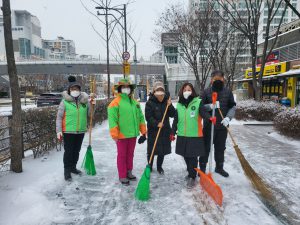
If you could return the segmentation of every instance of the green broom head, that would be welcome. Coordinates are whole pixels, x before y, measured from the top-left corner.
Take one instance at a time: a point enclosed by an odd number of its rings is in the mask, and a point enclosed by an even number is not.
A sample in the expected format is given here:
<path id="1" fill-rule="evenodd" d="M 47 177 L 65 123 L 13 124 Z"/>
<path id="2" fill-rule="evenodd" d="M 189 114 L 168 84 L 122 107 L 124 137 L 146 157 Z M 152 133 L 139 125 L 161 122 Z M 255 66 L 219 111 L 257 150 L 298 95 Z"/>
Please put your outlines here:
<path id="1" fill-rule="evenodd" d="M 151 172 L 150 165 L 147 165 L 141 178 L 138 184 L 137 188 L 135 192 L 135 197 L 136 199 L 141 201 L 145 201 L 149 200 L 150 196 L 150 176 Z"/>
<path id="2" fill-rule="evenodd" d="M 83 162 L 81 167 L 84 169 L 87 175 L 92 175 L 92 176 L 96 175 L 96 171 L 94 161 L 92 150 L 92 147 L 89 145 L 86 152 Z"/>

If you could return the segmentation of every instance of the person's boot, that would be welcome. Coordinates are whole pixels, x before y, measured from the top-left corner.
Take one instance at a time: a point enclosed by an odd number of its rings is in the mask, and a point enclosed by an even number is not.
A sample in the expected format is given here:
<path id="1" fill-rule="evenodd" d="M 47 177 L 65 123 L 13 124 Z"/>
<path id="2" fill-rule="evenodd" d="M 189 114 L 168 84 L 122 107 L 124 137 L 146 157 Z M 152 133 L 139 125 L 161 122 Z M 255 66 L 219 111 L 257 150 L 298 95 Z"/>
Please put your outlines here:
<path id="1" fill-rule="evenodd" d="M 195 178 L 193 178 L 189 177 L 187 180 L 187 188 L 190 189 L 194 187 L 195 185 Z"/>
<path id="2" fill-rule="evenodd" d="M 64 177 L 66 181 L 72 181 L 71 173 L 70 169 L 64 169 Z"/>
<path id="3" fill-rule="evenodd" d="M 159 174 L 164 175 L 164 171 L 162 167 L 158 167 L 160 168 L 157 168 L 157 170 Z"/>
<path id="4" fill-rule="evenodd" d="M 127 178 L 130 180 L 136 180 L 136 175 L 135 177 L 132 173 L 132 171 L 128 171 L 127 174 Z"/>
<path id="5" fill-rule="evenodd" d="M 229 175 L 223 168 L 223 163 L 221 164 L 217 164 L 216 169 L 215 167 L 215 172 L 218 173 L 224 177 L 229 177 Z"/>
<path id="6" fill-rule="evenodd" d="M 200 170 L 204 173 L 206 173 L 206 163 L 200 163 Z"/>
<path id="7" fill-rule="evenodd" d="M 75 167 L 74 166 L 71 170 L 71 173 L 78 175 L 82 175 L 82 172 Z"/>
<path id="8" fill-rule="evenodd" d="M 122 185 L 127 186 L 131 183 L 130 182 L 127 178 L 121 178 L 119 179 Z"/>

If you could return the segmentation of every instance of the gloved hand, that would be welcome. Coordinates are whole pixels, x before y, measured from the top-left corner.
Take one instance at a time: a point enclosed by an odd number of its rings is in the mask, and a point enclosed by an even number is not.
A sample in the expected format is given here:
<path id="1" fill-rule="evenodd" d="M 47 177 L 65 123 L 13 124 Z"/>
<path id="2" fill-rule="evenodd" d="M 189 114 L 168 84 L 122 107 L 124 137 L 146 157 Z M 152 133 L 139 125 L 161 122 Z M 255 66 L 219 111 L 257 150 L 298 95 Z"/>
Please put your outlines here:
<path id="1" fill-rule="evenodd" d="M 225 117 L 221 122 L 222 125 L 226 127 L 228 127 L 230 123 L 230 118 L 229 117 Z"/>
<path id="2" fill-rule="evenodd" d="M 139 137 L 138 142 L 140 144 L 142 144 L 147 140 L 146 135 L 143 135 Z"/>
<path id="3" fill-rule="evenodd" d="M 213 110 L 214 106 L 216 108 L 214 109 L 219 109 L 220 107 L 220 102 L 218 101 L 217 100 L 215 105 L 211 104 L 210 105 L 211 110 Z"/>
<path id="4" fill-rule="evenodd" d="M 215 126 L 216 124 L 216 117 L 210 117 L 209 121 L 210 120 Z"/>
<path id="5" fill-rule="evenodd" d="M 57 139 L 61 142 L 63 138 L 63 136 L 62 132 L 58 132 L 57 135 Z"/>
<path id="6" fill-rule="evenodd" d="M 169 136 L 170 140 L 171 141 L 175 141 L 175 139 L 176 139 L 174 134 L 170 134 L 170 138 Z"/>

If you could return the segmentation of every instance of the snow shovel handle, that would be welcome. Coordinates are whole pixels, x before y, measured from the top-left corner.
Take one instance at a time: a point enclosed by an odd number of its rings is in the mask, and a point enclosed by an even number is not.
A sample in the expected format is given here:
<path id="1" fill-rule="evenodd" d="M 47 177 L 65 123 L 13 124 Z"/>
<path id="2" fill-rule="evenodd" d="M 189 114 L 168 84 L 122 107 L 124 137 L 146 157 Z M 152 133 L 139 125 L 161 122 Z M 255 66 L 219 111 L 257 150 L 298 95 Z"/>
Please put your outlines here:
<path id="1" fill-rule="evenodd" d="M 94 99 L 94 98 L 93 94 L 91 97 L 90 106 L 90 117 L 89 132 L 89 146 L 91 146 L 92 133 L 93 119 L 94 109 L 94 105 L 92 103 Z M 95 77 L 93 81 L 91 81 L 90 88 L 92 93 L 94 93 L 96 88 L 96 84 Z"/>
<path id="2" fill-rule="evenodd" d="M 150 165 L 153 159 L 154 153 L 158 139 L 159 136 L 161 131 L 162 127 L 160 127 L 156 136 L 156 137 L 153 147 L 152 151 L 151 156 L 148 163 Z M 164 113 L 162 121 L 161 121 L 163 125 L 169 106 L 168 103 Z"/>
<path id="3" fill-rule="evenodd" d="M 229 127 L 226 127 L 229 134 L 234 145 L 234 146 L 238 146 L 237 145 L 234 139 L 230 129 Z M 222 112 L 219 107 L 218 109 L 222 119 L 224 119 L 224 117 Z"/>

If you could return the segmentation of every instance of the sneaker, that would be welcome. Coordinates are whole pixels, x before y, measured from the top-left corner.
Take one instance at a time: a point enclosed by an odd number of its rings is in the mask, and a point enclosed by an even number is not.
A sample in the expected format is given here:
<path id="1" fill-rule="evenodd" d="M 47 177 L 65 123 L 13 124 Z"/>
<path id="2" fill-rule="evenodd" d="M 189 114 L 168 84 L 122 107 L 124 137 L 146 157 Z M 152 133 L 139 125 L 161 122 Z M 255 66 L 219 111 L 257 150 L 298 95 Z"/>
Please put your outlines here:
<path id="1" fill-rule="evenodd" d="M 126 178 L 121 178 L 119 179 L 122 185 L 127 186 L 130 184 L 129 180 Z"/>
<path id="2" fill-rule="evenodd" d="M 158 168 L 157 170 L 159 174 L 164 175 L 164 171 L 163 168 Z"/>
<path id="3" fill-rule="evenodd" d="M 222 168 L 215 168 L 215 172 L 223 176 L 224 177 L 229 177 L 229 174 Z"/>
<path id="4" fill-rule="evenodd" d="M 83 173 L 81 171 L 75 168 L 74 167 L 71 171 L 71 173 L 78 175 L 81 175 Z"/>
<path id="5" fill-rule="evenodd" d="M 136 175 L 135 177 L 132 173 L 132 171 L 128 171 L 127 174 L 127 178 L 130 180 L 136 180 Z"/>
<path id="6" fill-rule="evenodd" d="M 189 177 L 187 181 L 187 188 L 190 189 L 194 187 L 195 185 L 195 178 L 191 178 Z"/>
<path id="7" fill-rule="evenodd" d="M 66 181 L 72 181 L 71 173 L 70 170 L 66 169 L 64 171 L 64 177 Z"/>

